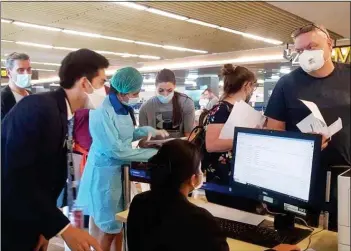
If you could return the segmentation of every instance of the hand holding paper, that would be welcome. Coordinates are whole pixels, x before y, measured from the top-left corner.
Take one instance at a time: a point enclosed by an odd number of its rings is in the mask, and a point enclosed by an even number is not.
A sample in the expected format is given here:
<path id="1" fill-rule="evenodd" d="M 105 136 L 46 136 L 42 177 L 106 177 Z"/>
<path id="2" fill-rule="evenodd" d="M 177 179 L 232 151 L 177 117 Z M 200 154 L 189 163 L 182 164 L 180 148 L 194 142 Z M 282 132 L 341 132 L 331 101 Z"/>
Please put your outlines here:
<path id="1" fill-rule="evenodd" d="M 301 100 L 310 110 L 312 113 L 304 119 L 297 124 L 297 126 L 301 132 L 306 133 L 316 133 L 321 134 L 328 138 L 332 137 L 335 133 L 339 132 L 342 128 L 342 122 L 341 118 L 339 118 L 332 124 L 328 127 L 320 111 L 315 103 L 309 101 Z"/>
<path id="2" fill-rule="evenodd" d="M 219 139 L 233 139 L 234 135 L 234 128 L 237 127 L 258 128 L 262 128 L 266 118 L 262 114 L 261 112 L 257 111 L 245 102 L 241 101 L 235 103 L 233 108 L 228 119 L 223 128 L 220 134 Z"/>

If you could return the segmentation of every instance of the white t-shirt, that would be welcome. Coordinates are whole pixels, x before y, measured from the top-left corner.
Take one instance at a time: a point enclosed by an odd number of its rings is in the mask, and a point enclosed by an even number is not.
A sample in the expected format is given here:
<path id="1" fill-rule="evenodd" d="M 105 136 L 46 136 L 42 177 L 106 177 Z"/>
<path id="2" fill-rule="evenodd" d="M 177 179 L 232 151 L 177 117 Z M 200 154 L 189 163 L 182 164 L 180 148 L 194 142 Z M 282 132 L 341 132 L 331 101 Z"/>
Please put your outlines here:
<path id="1" fill-rule="evenodd" d="M 27 91 L 26 93 L 28 93 L 24 96 L 21 95 L 16 92 L 12 91 L 13 94 L 15 98 L 16 102 L 17 103 L 26 96 L 30 95 L 29 94 Z"/>

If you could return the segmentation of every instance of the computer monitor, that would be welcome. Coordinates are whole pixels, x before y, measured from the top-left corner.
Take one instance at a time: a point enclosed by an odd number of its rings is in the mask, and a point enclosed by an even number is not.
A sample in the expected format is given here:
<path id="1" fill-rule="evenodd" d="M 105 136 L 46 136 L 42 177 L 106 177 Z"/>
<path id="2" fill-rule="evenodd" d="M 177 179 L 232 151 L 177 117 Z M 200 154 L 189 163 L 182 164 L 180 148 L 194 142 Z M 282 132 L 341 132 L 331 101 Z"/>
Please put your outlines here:
<path id="1" fill-rule="evenodd" d="M 291 132 L 243 128 L 235 127 L 234 136 L 232 170 L 232 190 L 240 190 L 242 196 L 260 201 L 291 214 L 305 216 L 308 209 L 315 212 L 321 207 L 323 200 L 323 194 L 322 171 L 319 163 L 321 148 L 321 135 L 316 135 Z"/>

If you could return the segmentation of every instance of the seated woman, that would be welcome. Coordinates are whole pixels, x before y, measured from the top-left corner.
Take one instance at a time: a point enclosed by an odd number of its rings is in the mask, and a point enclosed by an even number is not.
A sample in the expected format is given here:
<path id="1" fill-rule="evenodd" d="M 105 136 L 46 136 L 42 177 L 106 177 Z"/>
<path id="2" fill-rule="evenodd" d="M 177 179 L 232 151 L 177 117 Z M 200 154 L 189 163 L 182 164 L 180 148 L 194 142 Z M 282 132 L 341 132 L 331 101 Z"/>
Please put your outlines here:
<path id="1" fill-rule="evenodd" d="M 179 140 L 175 140 L 165 143 L 156 155 L 150 159 L 149 163 L 151 167 L 151 191 L 136 195 L 131 204 L 127 224 L 128 250 L 133 251 L 180 250 L 184 251 L 191 250 L 206 250 L 210 251 L 221 250 L 229 250 L 225 237 L 222 233 L 216 222 L 214 217 L 207 211 L 190 203 L 187 199 L 188 194 L 202 185 L 203 177 L 200 154 L 195 145 L 187 141 Z"/>
<path id="2" fill-rule="evenodd" d="M 206 210 L 195 205 L 188 201 L 187 195 L 195 189 L 201 187 L 203 180 L 203 174 L 201 170 L 201 155 L 196 146 L 189 142 L 177 139 L 166 143 L 162 146 L 158 153 L 149 160 L 149 165 L 151 169 L 151 191 L 139 194 L 134 197 L 129 210 L 129 214 L 127 222 L 128 251 L 229 251 L 229 247 L 226 241 L 226 237 L 222 233 L 214 217 Z M 288 251 L 299 250 L 296 246 L 286 245 L 281 245 L 271 250 L 282 251 Z"/>
<path id="3" fill-rule="evenodd" d="M 176 80 L 175 75 L 171 70 L 163 69 L 157 74 L 156 81 L 157 96 L 151 98 L 141 106 L 139 113 L 139 126 L 151 126 L 157 129 L 162 129 L 167 130 L 171 137 L 175 138 L 188 137 L 195 124 L 195 108 L 193 100 L 186 95 L 175 91 L 176 85 Z"/>
<path id="4" fill-rule="evenodd" d="M 231 166 L 233 139 L 219 139 L 220 133 L 230 114 L 235 102 L 244 101 L 248 102 L 257 86 L 255 75 L 251 71 L 244 67 L 227 64 L 223 67 L 222 72 L 224 85 L 223 88 L 224 93 L 219 104 L 211 111 L 208 117 L 208 125 L 207 125 L 205 141 L 207 152 L 204 156 L 203 167 L 206 171 L 206 181 L 220 185 L 230 186 Z M 208 201 L 230 207 L 252 212 L 256 212 L 256 208 L 261 205 L 255 201 L 238 197 L 231 196 L 214 192 L 206 191 L 206 196 Z"/>

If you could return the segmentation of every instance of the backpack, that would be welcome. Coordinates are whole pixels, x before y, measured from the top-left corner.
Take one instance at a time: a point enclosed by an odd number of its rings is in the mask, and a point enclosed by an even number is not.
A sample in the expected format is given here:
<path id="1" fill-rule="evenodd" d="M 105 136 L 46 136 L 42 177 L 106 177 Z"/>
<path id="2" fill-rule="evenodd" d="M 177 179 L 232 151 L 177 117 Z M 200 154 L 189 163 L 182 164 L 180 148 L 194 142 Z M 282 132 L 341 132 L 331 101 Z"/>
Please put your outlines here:
<path id="1" fill-rule="evenodd" d="M 209 115 L 222 104 L 225 104 L 228 111 L 230 113 L 232 109 L 225 103 L 223 102 L 219 102 L 219 103 L 212 107 L 210 110 L 204 109 L 199 118 L 199 125 L 194 128 L 191 132 L 188 138 L 188 142 L 189 141 L 197 146 L 200 151 L 202 155 L 202 166 L 203 172 L 210 164 L 210 153 L 207 152 L 206 145 L 205 140 L 206 142 L 206 130 L 209 123 Z"/>

